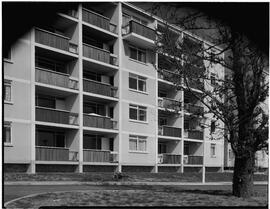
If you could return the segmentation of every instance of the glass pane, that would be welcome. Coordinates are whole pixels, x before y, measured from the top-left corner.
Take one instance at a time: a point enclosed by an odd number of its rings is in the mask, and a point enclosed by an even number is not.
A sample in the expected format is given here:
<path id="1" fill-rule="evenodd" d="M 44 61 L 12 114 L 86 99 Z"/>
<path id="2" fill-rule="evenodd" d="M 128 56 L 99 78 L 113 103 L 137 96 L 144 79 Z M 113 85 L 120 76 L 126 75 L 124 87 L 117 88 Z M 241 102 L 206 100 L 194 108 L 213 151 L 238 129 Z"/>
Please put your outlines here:
<path id="1" fill-rule="evenodd" d="M 7 101 L 11 101 L 11 86 L 9 85 L 5 85 L 4 88 L 4 100 Z"/>
<path id="2" fill-rule="evenodd" d="M 139 140 L 139 149 L 137 150 L 142 151 L 146 151 L 146 140 Z"/>
<path id="3" fill-rule="evenodd" d="M 11 142 L 11 130 L 9 126 L 8 127 L 4 127 L 4 142 L 9 143 Z"/>
<path id="4" fill-rule="evenodd" d="M 43 107 L 51 108 L 55 109 L 55 99 L 52 98 L 40 97 L 38 95 L 37 100 L 37 105 Z"/>
<path id="5" fill-rule="evenodd" d="M 146 121 L 146 111 L 144 110 L 139 110 L 139 120 L 144 121 Z"/>
<path id="6" fill-rule="evenodd" d="M 146 89 L 146 81 L 144 80 L 139 80 L 139 89 L 140 91 L 144 91 L 145 93 Z"/>
<path id="7" fill-rule="evenodd" d="M 137 150 L 137 140 L 135 139 L 129 139 L 129 150 Z"/>
<path id="8" fill-rule="evenodd" d="M 55 146 L 54 141 L 54 134 L 53 132 L 39 131 L 38 130 L 37 137 L 37 145 L 40 146 L 49 146 L 53 147 Z"/>
<path id="9" fill-rule="evenodd" d="M 145 63 L 146 61 L 146 53 L 142 51 L 138 51 L 138 60 Z"/>
<path id="10" fill-rule="evenodd" d="M 131 77 L 129 77 L 129 88 L 137 90 L 137 79 L 135 79 Z"/>
<path id="11" fill-rule="evenodd" d="M 65 147 L 65 137 L 64 133 L 60 134 L 62 133 L 57 133 L 56 136 L 55 146 L 58 147 Z"/>
<path id="12" fill-rule="evenodd" d="M 129 108 L 129 118 L 132 119 L 137 120 L 137 109 Z"/>
<path id="13" fill-rule="evenodd" d="M 123 15 L 122 18 L 123 16 L 122 22 L 123 20 L 123 26 L 126 26 L 130 20 L 130 16 L 129 15 L 123 14 Z"/>
<path id="14" fill-rule="evenodd" d="M 137 50 L 133 48 L 130 47 L 130 58 L 137 60 Z"/>
<path id="15" fill-rule="evenodd" d="M 83 148 L 86 149 L 96 149 L 100 150 L 101 148 L 101 138 L 99 136 L 91 135 L 84 135 L 83 144 Z"/>

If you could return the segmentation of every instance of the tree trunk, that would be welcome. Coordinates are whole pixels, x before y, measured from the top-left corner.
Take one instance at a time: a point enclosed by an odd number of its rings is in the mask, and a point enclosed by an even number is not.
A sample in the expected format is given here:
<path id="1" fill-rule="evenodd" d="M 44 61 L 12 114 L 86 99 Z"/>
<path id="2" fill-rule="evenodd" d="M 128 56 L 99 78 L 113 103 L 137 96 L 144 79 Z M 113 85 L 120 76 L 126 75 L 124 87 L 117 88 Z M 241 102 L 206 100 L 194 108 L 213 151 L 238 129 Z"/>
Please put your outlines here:
<path id="1" fill-rule="evenodd" d="M 251 155 L 253 156 L 247 157 L 241 157 L 235 156 L 234 174 L 233 177 L 233 194 L 234 196 L 247 198 L 251 196 L 253 193 L 253 180 L 254 166 L 254 162 L 255 154 Z"/>

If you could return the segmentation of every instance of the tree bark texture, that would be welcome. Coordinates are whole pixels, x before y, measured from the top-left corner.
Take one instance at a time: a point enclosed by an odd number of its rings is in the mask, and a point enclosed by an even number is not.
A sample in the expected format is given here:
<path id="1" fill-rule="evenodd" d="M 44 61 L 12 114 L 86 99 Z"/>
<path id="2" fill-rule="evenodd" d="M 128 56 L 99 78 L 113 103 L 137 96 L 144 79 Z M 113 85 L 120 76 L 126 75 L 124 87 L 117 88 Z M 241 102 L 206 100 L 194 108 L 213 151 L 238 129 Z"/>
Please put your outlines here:
<path id="1" fill-rule="evenodd" d="M 248 156 L 243 157 L 235 156 L 234 174 L 233 177 L 233 195 L 239 197 L 247 198 L 251 196 L 253 193 L 253 186 L 254 162 L 254 158 L 255 154 L 252 155 L 254 156 L 252 156 L 246 157 Z"/>

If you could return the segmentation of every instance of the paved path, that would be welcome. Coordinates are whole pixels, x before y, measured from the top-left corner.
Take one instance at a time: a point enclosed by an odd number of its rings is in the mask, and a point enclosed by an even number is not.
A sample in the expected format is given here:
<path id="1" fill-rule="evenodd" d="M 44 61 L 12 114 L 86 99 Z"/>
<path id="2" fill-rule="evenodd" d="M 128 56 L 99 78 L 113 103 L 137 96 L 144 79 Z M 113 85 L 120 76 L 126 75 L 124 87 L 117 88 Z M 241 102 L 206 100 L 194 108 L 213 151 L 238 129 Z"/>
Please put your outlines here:
<path id="1" fill-rule="evenodd" d="M 209 184 L 205 185 L 199 184 L 185 184 L 180 185 L 175 182 L 172 184 L 151 184 L 153 185 L 148 184 L 149 188 L 139 184 L 135 185 L 133 181 L 133 185 L 94 185 L 80 185 L 70 184 L 73 182 L 69 182 L 69 184 L 48 184 L 49 182 L 43 182 L 43 184 L 29 185 L 10 185 L 4 184 L 4 202 L 5 202 L 21 197 L 32 194 L 61 191 L 92 190 L 101 190 L 105 189 L 118 190 L 118 189 L 125 190 L 147 189 L 151 189 L 152 186 L 173 186 L 183 190 L 231 190 L 231 184 Z M 256 185 L 256 188 L 263 189 L 267 188 L 267 185 Z M 173 182 L 158 182 L 161 183 L 171 183 Z M 156 181 L 151 183 L 157 183 Z M 45 186 L 44 183 L 48 183 Z M 95 183 L 94 181 L 90 183 Z M 120 181 L 116 183 L 121 183 Z M 65 182 L 60 182 L 63 183 Z M 147 182 L 150 183 L 152 182 Z"/>

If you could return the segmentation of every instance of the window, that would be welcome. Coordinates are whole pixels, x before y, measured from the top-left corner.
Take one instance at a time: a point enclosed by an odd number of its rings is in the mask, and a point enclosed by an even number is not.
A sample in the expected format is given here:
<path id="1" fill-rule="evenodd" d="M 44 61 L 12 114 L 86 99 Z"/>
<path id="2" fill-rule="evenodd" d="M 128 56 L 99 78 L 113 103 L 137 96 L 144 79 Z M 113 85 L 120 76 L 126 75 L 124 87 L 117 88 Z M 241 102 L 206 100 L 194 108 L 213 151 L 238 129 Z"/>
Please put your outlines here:
<path id="1" fill-rule="evenodd" d="M 83 138 L 83 148 L 86 149 L 90 149 L 101 150 L 101 138 L 103 138 L 99 135 L 95 135 L 85 134 Z"/>
<path id="2" fill-rule="evenodd" d="M 189 120 L 184 120 L 184 127 L 185 131 L 186 129 L 190 129 Z"/>
<path id="3" fill-rule="evenodd" d="M 104 116 L 106 115 L 105 106 L 106 105 L 95 103 L 89 102 L 85 102 L 83 108 L 84 113 L 88 114 L 91 113 L 92 113 Z"/>
<path id="4" fill-rule="evenodd" d="M 136 60 L 140 61 L 141 62 L 146 63 L 146 51 L 145 49 L 137 48 L 132 46 L 132 48 L 130 45 L 129 49 L 130 47 L 130 58 Z"/>
<path id="5" fill-rule="evenodd" d="M 215 157 L 216 155 L 216 144 L 211 144 L 210 147 L 210 151 L 211 157 Z"/>
<path id="6" fill-rule="evenodd" d="M 167 96 L 167 92 L 159 91 L 158 92 L 158 97 L 166 98 Z"/>
<path id="7" fill-rule="evenodd" d="M 190 153 L 189 144 L 185 143 L 184 146 L 184 155 L 189 155 Z"/>
<path id="8" fill-rule="evenodd" d="M 50 108 L 55 109 L 56 107 L 56 98 L 54 97 L 52 97 L 44 95 L 37 95 L 36 98 L 36 106 Z"/>
<path id="9" fill-rule="evenodd" d="M 100 74 L 93 72 L 84 72 L 84 75 L 83 73 L 84 78 L 96 81 L 101 82 L 101 74 Z"/>
<path id="10" fill-rule="evenodd" d="M 65 139 L 65 133 L 61 131 L 57 131 L 41 130 L 37 130 L 36 145 L 39 146 L 59 147 L 65 148 L 64 147 L 66 146 Z"/>
<path id="11" fill-rule="evenodd" d="M 11 102 L 11 81 L 7 80 L 5 80 L 4 83 L 4 101 Z"/>
<path id="12" fill-rule="evenodd" d="M 164 143 L 158 143 L 158 154 L 166 153 L 167 147 L 168 146 Z"/>
<path id="13" fill-rule="evenodd" d="M 3 132 L 4 138 L 4 144 L 11 144 L 11 123 L 9 122 L 4 122 L 4 134 Z"/>
<path id="14" fill-rule="evenodd" d="M 146 112 L 147 108 L 146 107 L 134 105 L 129 105 L 129 118 L 133 120 L 146 121 L 147 119 L 147 110 Z"/>
<path id="15" fill-rule="evenodd" d="M 135 151 L 146 152 L 146 137 L 131 135 L 129 137 L 129 150 L 131 151 Z"/>
<path id="16" fill-rule="evenodd" d="M 136 75 L 131 73 L 129 73 L 129 87 L 130 89 L 134 89 L 140 91 L 146 92 L 146 78 L 141 76 Z"/>
<path id="17" fill-rule="evenodd" d="M 211 128 L 210 132 L 213 133 L 215 132 L 216 124 L 215 126 L 215 121 L 211 121 L 211 125 L 210 130 Z"/>
<path id="18" fill-rule="evenodd" d="M 213 73 L 211 73 L 210 78 L 211 85 L 216 85 L 216 75 Z"/>
<path id="19" fill-rule="evenodd" d="M 160 117 L 159 116 L 158 121 L 159 126 L 167 125 L 167 118 L 164 118 Z"/>
<path id="20" fill-rule="evenodd" d="M 63 62 L 58 61 L 44 57 L 36 56 L 35 62 L 36 66 L 42 68 L 47 69 L 58 72 L 67 74 L 68 73 L 67 70 L 65 63 Z"/>

